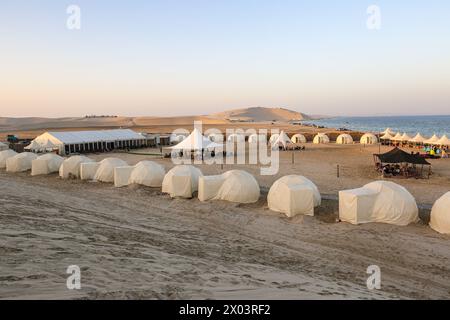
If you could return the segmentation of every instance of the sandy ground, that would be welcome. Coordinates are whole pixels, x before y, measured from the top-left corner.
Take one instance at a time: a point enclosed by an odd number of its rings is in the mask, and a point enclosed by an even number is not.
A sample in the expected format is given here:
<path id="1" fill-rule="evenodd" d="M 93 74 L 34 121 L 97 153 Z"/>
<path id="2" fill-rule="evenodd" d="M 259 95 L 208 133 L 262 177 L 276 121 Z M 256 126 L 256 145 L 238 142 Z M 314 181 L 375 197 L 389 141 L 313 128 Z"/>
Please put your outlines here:
<path id="1" fill-rule="evenodd" d="M 439 298 L 448 299 L 450 295 L 450 237 L 437 234 L 423 222 L 405 227 L 377 224 L 355 226 L 345 223 L 337 223 L 337 191 L 344 188 L 356 187 L 378 178 L 373 169 L 372 154 L 375 148 L 362 148 L 358 146 L 313 146 L 308 144 L 307 151 L 296 153 L 294 165 L 289 152 L 283 153 L 281 170 L 277 176 L 259 176 L 257 166 L 227 165 L 222 169 L 243 168 L 254 174 L 262 186 L 263 194 L 258 204 L 240 205 L 217 201 L 202 203 L 196 200 L 171 199 L 156 189 L 133 186 L 117 189 L 108 184 L 59 179 L 57 175 L 31 177 L 28 173 L 10 174 L 0 170 L 0 298 L 86 298 L 93 299 L 116 298 L 135 298 L 188 299 L 197 298 L 270 299 L 283 298 L 340 299 Z M 264 194 L 275 179 L 287 173 L 304 174 L 316 183 L 326 199 L 314 217 L 298 217 L 290 219 L 268 210 Z M 437 159 L 433 163 L 435 175 L 429 180 L 394 180 L 408 188 L 424 208 L 450 188 L 450 161 Z M 66 268 L 73 264 L 80 265 L 82 272 L 82 289 L 74 292 L 66 288 Z M 374 264 L 381 268 L 381 290 L 370 291 L 366 288 L 367 267 Z M 147 155 L 112 154 L 132 164 L 144 159 L 153 159 Z M 201 165 L 205 174 L 220 173 L 221 167 Z M 169 169 L 173 164 L 167 159 L 155 159 Z M 336 178 L 336 163 L 341 165 L 341 178 Z M 112 155 L 100 154 L 91 157 L 99 159 Z"/>

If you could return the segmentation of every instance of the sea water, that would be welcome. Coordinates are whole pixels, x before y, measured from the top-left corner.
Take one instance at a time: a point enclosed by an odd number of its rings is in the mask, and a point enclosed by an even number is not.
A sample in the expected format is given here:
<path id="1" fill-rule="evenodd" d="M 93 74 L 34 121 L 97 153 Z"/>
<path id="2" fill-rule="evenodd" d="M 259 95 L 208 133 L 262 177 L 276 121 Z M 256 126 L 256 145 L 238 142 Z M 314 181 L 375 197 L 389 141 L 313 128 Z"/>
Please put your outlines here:
<path id="1" fill-rule="evenodd" d="M 305 121 L 305 123 L 315 124 L 320 126 L 324 126 L 330 128 L 344 128 L 356 131 L 380 133 L 387 128 L 391 128 L 394 132 L 405 132 L 411 136 L 413 136 L 419 132 L 425 136 L 431 136 L 435 134 L 439 136 L 446 134 L 450 137 L 450 115 L 443 115 L 441 116 L 385 116 L 363 117 L 340 117 L 318 120 Z"/>

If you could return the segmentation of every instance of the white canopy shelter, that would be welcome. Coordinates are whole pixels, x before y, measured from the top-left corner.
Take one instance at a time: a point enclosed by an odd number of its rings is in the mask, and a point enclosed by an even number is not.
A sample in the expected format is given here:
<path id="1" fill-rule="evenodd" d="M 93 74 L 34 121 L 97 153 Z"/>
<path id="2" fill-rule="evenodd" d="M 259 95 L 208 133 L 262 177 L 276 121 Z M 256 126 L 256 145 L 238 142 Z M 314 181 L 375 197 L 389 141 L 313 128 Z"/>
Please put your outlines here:
<path id="1" fill-rule="evenodd" d="M 33 153 L 27 152 L 22 152 L 24 153 L 19 153 L 11 157 L 6 160 L 6 171 L 9 172 L 22 172 L 30 170 L 32 167 L 32 161 L 36 159 L 37 155 Z"/>
<path id="2" fill-rule="evenodd" d="M 313 142 L 315 144 L 326 144 L 330 142 L 330 141 L 329 137 L 325 134 L 321 133 L 319 133 L 314 137 Z"/>
<path id="3" fill-rule="evenodd" d="M 199 178 L 198 197 L 200 201 L 215 200 L 221 200 L 238 203 L 252 203 L 257 202 L 260 196 L 260 188 L 256 180 L 252 175 L 245 171 L 239 170 L 230 170 L 221 175 L 211 176 L 202 176 Z"/>
<path id="4" fill-rule="evenodd" d="M 418 221 L 418 208 L 414 197 L 403 187 L 390 181 L 376 181 L 357 189 L 340 191 L 339 194 L 339 214 L 340 220 L 355 224 L 375 222 L 385 223 L 403 226 Z"/>
<path id="5" fill-rule="evenodd" d="M 188 137 L 178 144 L 174 146 L 170 147 L 171 149 L 180 150 L 198 151 L 223 147 L 224 145 L 213 142 L 207 138 L 202 135 L 200 131 L 196 127 Z"/>
<path id="6" fill-rule="evenodd" d="M 367 145 L 374 144 L 378 143 L 378 139 L 374 134 L 370 133 L 365 133 L 360 139 L 360 143 L 363 144 Z"/>
<path id="7" fill-rule="evenodd" d="M 407 142 L 413 139 L 405 132 L 405 134 L 404 132 L 401 138 L 402 143 L 403 142 Z"/>
<path id="8" fill-rule="evenodd" d="M 413 138 L 410 140 L 409 141 L 409 142 L 417 144 L 423 144 L 425 142 L 426 138 L 424 137 L 419 133 L 417 133 L 417 135 Z"/>
<path id="9" fill-rule="evenodd" d="M 351 135 L 347 134 L 340 134 L 336 139 L 336 144 L 351 144 L 353 143 L 353 139 Z"/>
<path id="10" fill-rule="evenodd" d="M 75 178 L 80 178 L 80 168 L 82 163 L 92 163 L 95 161 L 85 156 L 76 155 L 78 156 L 72 156 L 64 160 L 60 167 L 59 172 L 59 176 L 64 179 L 67 179 L 72 177 Z"/>
<path id="11" fill-rule="evenodd" d="M 165 174 L 165 170 L 163 166 L 155 162 L 151 161 L 141 161 L 134 166 L 116 167 L 114 171 L 114 182 L 116 187 L 120 187 L 132 184 L 136 184 L 151 187 L 161 187 Z"/>
<path id="12" fill-rule="evenodd" d="M 439 138 L 435 133 L 432 137 L 424 141 L 425 144 L 434 145 L 439 141 Z"/>
<path id="13" fill-rule="evenodd" d="M 380 137 L 380 140 L 391 140 L 395 137 L 394 136 L 388 133 L 386 133 Z"/>
<path id="14" fill-rule="evenodd" d="M 14 150 L 8 149 L 6 150 L 0 151 L 0 169 L 2 169 L 6 168 L 6 163 L 7 159 L 13 157 L 18 154 Z"/>
<path id="15" fill-rule="evenodd" d="M 389 136 L 394 136 L 395 134 L 395 132 L 389 128 L 387 128 L 382 132 L 380 133 L 384 135 L 387 134 L 391 135 Z"/>
<path id="16" fill-rule="evenodd" d="M 290 217 L 300 214 L 314 216 L 314 208 L 321 204 L 321 196 L 317 187 L 313 182 L 303 176 L 295 175 L 288 175 L 277 180 L 272 186 L 269 191 L 267 199 L 269 208 L 271 210 L 283 213 Z"/>
<path id="17" fill-rule="evenodd" d="M 32 165 L 31 174 L 32 176 L 41 175 L 45 175 L 56 172 L 59 172 L 60 167 L 65 159 L 56 154 L 52 153 L 48 153 L 48 154 L 43 155 L 32 161 Z"/>
<path id="18" fill-rule="evenodd" d="M 302 134 L 296 134 L 292 136 L 291 140 L 292 142 L 297 144 L 300 143 L 306 143 L 307 141 L 306 137 Z"/>
<path id="19" fill-rule="evenodd" d="M 443 135 L 436 143 L 436 145 L 443 146 L 450 146 L 450 139 L 446 136 L 448 135 Z"/>
<path id="20" fill-rule="evenodd" d="M 450 192 L 448 192 L 436 201 L 432 208 L 429 225 L 434 230 L 442 234 L 450 234 Z"/>
<path id="21" fill-rule="evenodd" d="M 391 140 L 392 141 L 402 141 L 402 135 L 400 132 L 396 134 Z"/>
<path id="22" fill-rule="evenodd" d="M 178 165 L 171 169 L 164 177 L 162 184 L 162 193 L 168 193 L 173 198 L 177 197 L 186 198 L 192 198 L 193 193 L 198 190 L 198 184 L 199 178 L 203 175 L 199 168 L 189 165 Z"/>

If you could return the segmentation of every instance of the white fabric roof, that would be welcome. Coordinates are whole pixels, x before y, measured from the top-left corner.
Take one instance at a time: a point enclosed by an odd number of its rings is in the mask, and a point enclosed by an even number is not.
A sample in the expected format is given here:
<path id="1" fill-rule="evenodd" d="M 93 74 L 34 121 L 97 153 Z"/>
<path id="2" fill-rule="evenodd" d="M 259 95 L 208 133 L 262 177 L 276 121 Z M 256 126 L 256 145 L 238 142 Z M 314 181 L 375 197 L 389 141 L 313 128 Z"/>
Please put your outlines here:
<path id="1" fill-rule="evenodd" d="M 427 139 L 425 138 L 424 138 L 419 132 L 415 137 L 408 141 L 410 141 L 411 142 L 418 143 L 422 143 Z"/>
<path id="2" fill-rule="evenodd" d="M 429 144 L 436 144 L 437 142 L 438 140 L 439 142 L 439 137 L 435 136 L 437 135 L 435 133 L 432 137 L 424 141 L 424 143 Z"/>
<path id="3" fill-rule="evenodd" d="M 201 134 L 201 133 L 196 127 L 188 137 L 178 144 L 172 147 L 170 147 L 171 149 L 182 150 L 200 150 L 210 148 L 215 148 L 224 147 L 222 146 L 224 145 L 213 142 Z"/>
<path id="4" fill-rule="evenodd" d="M 126 140 L 137 140 L 144 139 L 144 136 L 132 130 L 128 129 L 115 129 L 111 130 L 82 131 L 47 132 L 37 137 L 34 141 L 36 141 L 39 145 L 43 146 L 47 145 L 49 141 L 55 145 L 67 144 L 71 144 L 86 143 L 103 141 L 108 142 Z"/>
<path id="5" fill-rule="evenodd" d="M 283 131 L 281 131 L 281 132 L 278 136 L 275 141 L 272 142 L 272 143 L 273 146 L 277 145 L 281 145 L 284 147 L 286 147 L 287 144 L 291 144 L 292 142 L 285 132 Z"/>
<path id="6" fill-rule="evenodd" d="M 436 143 L 437 145 L 441 145 L 450 146 L 450 139 L 445 135 L 443 135 Z"/>

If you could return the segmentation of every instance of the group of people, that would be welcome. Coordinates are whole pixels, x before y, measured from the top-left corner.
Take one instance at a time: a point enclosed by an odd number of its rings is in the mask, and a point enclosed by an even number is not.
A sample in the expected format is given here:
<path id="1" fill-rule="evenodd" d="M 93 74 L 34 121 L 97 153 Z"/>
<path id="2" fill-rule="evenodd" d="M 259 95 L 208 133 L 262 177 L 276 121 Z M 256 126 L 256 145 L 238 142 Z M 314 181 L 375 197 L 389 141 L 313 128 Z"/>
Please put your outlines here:
<path id="1" fill-rule="evenodd" d="M 448 146 L 445 146 L 440 148 L 436 146 L 426 146 L 428 147 L 423 147 L 423 151 L 427 154 L 433 157 L 449 158 L 448 151 Z"/>
<path id="2" fill-rule="evenodd" d="M 415 166 L 410 166 L 406 164 L 402 165 L 398 164 L 388 164 L 381 166 L 378 162 L 377 167 L 378 165 L 378 170 L 381 171 L 384 177 L 400 176 L 409 177 L 417 176 L 418 172 Z"/>

